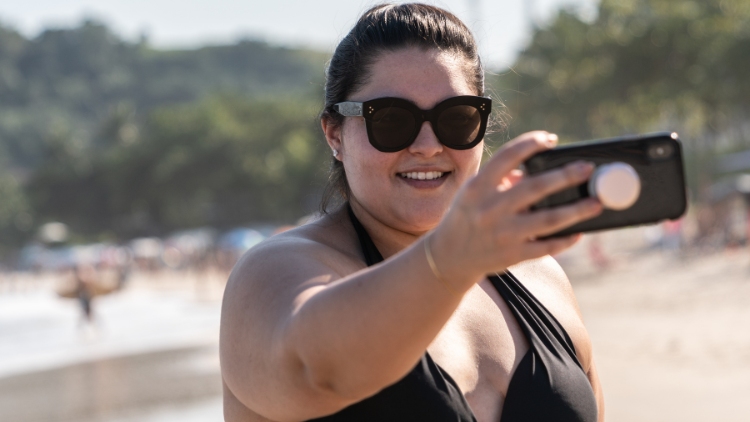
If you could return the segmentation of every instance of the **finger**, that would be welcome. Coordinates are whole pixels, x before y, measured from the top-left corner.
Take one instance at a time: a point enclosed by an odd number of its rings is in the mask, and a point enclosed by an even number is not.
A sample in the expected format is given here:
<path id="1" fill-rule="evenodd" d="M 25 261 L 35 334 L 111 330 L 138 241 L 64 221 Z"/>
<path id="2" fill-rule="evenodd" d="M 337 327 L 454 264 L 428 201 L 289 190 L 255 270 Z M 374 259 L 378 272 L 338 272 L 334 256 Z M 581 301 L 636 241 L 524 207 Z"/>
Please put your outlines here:
<path id="1" fill-rule="evenodd" d="M 582 234 L 576 234 L 568 236 L 550 239 L 530 241 L 524 245 L 522 254 L 524 260 L 537 258 L 549 255 L 555 255 L 572 246 L 580 240 Z"/>
<path id="2" fill-rule="evenodd" d="M 525 178 L 516 184 L 514 188 L 508 191 L 508 200 L 512 202 L 516 211 L 524 210 L 548 196 L 552 194 L 568 188 L 577 186 L 589 179 L 595 167 L 592 163 L 580 161 L 578 161 L 556 169 L 552 170 L 536 175 Z"/>
<path id="3" fill-rule="evenodd" d="M 557 136 L 543 131 L 537 131 L 524 134 L 504 145 L 487 163 L 480 174 L 477 175 L 477 181 L 486 186 L 494 188 L 500 184 L 503 177 L 507 175 L 512 170 L 517 168 L 526 160 L 537 153 L 554 147 L 557 143 Z"/>
<path id="4" fill-rule="evenodd" d="M 537 238 L 553 234 L 563 229 L 578 223 L 595 217 L 602 212 L 602 205 L 595 199 L 589 198 L 577 202 L 573 204 L 535 211 L 517 216 L 516 224 L 520 233 L 528 234 L 530 237 Z"/>
<path id="5" fill-rule="evenodd" d="M 514 186 L 524 177 L 524 173 L 518 169 L 514 169 L 509 172 L 502 180 L 500 184 L 496 187 L 498 191 L 506 191 Z"/>

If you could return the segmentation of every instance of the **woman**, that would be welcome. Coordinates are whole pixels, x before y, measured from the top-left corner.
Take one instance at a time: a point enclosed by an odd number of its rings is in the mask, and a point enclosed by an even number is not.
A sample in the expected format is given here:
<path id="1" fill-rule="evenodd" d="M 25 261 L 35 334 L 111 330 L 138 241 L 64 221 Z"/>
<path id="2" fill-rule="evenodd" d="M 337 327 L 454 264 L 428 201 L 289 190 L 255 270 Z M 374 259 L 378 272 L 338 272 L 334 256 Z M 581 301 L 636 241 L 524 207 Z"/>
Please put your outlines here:
<path id="1" fill-rule="evenodd" d="M 527 157 L 556 145 L 556 136 L 545 132 L 528 133 L 508 143 L 479 171 L 490 101 L 483 96 L 483 71 L 471 33 L 454 15 L 429 5 L 379 5 L 366 12 L 337 48 L 328 69 L 322 126 L 334 160 L 332 180 L 337 181 L 346 203 L 319 220 L 271 238 L 250 251 L 237 265 L 228 282 L 222 312 L 221 355 L 226 421 L 439 421 L 602 420 L 602 397 L 591 354 L 591 346 L 567 278 L 550 255 L 574 245 L 577 236 L 544 241 L 537 238 L 599 214 L 601 207 L 594 199 L 552 210 L 529 212 L 528 207 L 550 193 L 585 182 L 592 170 L 591 164 L 579 163 L 526 179 L 516 169 Z"/>

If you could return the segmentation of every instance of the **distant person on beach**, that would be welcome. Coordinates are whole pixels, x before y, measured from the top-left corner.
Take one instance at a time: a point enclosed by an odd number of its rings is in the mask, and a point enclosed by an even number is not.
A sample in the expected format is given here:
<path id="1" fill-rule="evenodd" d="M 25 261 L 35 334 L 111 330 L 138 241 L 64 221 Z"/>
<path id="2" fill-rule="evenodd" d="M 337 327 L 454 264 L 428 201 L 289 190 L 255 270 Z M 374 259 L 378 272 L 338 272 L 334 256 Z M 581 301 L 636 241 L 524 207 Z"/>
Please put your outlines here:
<path id="1" fill-rule="evenodd" d="M 536 240 L 601 213 L 601 204 L 591 198 L 557 208 L 529 212 L 529 207 L 549 194 L 586 182 L 593 170 L 592 164 L 580 162 L 527 178 L 516 168 L 533 154 L 556 146 L 557 136 L 541 131 L 526 133 L 507 143 L 480 169 L 492 102 L 484 93 L 484 72 L 472 34 L 456 16 L 439 8 L 422 4 L 380 5 L 368 10 L 338 45 L 328 66 L 322 127 L 332 153 L 331 184 L 322 202 L 322 218 L 272 237 L 250 250 L 236 265 L 228 281 L 222 311 L 220 347 L 225 421 L 514 421 L 604 421 L 603 398 L 589 340 L 569 280 L 551 256 L 577 243 L 578 235 L 548 240 Z"/>
<path id="2" fill-rule="evenodd" d="M 75 294 L 82 311 L 82 319 L 83 323 L 93 324 L 94 318 L 92 304 L 95 293 L 97 278 L 97 271 L 92 265 L 79 263 L 74 266 L 73 273 L 75 284 Z"/>

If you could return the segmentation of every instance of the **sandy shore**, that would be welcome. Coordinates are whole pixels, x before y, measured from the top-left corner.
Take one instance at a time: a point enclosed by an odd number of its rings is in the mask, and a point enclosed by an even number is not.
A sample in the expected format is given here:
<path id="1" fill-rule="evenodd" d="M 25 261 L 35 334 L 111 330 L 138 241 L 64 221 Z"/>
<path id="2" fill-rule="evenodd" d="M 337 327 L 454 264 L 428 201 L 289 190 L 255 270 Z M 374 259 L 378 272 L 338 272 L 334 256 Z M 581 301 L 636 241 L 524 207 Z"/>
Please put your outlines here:
<path id="1" fill-rule="evenodd" d="M 607 420 L 613 422 L 648 421 L 749 421 L 750 412 L 745 405 L 750 388 L 750 249 L 745 248 L 727 252 L 697 253 L 682 257 L 654 249 L 647 249 L 640 232 L 631 230 L 598 235 L 601 248 L 610 265 L 604 270 L 593 265 L 589 252 L 591 237 L 558 258 L 571 279 L 593 342 L 595 356 L 605 391 Z M 77 421 L 82 422 L 180 421 L 221 420 L 220 387 L 217 344 L 214 337 L 202 345 L 182 345 L 107 357 L 97 356 L 81 362 L 0 377 L 0 420 L 19 422 Z M 207 302 L 204 285 L 196 284 L 188 295 L 162 316 L 178 323 L 185 317 L 178 309 L 193 313 L 197 309 L 218 313 L 220 292 L 211 287 Z M 126 333 L 128 325 L 116 322 L 128 316 L 124 298 L 118 312 L 106 310 L 106 302 L 100 303 L 102 315 L 111 315 L 110 332 L 121 326 Z M 183 281 L 162 281 L 149 287 L 163 290 L 159 293 L 173 297 Z M 213 315 L 204 322 L 203 330 L 210 329 L 216 322 Z M 165 333 L 174 332 L 173 325 L 163 323 L 160 329 Z M 193 302 L 201 304 L 202 308 L 191 308 Z"/>
<path id="2" fill-rule="evenodd" d="M 221 394 L 221 383 L 218 371 L 218 347 L 198 347 L 184 349 L 154 352 L 106 359 L 72 365 L 61 368 L 8 377 L 0 380 L 0 413 L 2 421 L 25 422 L 68 421 L 85 422 L 100 422 L 117 420 L 145 420 L 147 414 L 160 411 L 167 403 L 176 407 L 216 397 Z M 221 413 L 216 413 L 209 421 L 220 420 Z"/>
<path id="3" fill-rule="evenodd" d="M 612 268 L 605 271 L 597 271 L 570 263 L 569 274 L 594 345 L 594 354 L 605 390 L 607 420 L 614 422 L 637 421 L 749 421 L 750 415 L 746 402 L 750 389 L 750 249 L 741 249 L 719 253 L 696 253 L 683 257 L 656 250 L 635 252 L 624 250 L 611 254 Z M 618 233 L 603 237 L 605 249 L 618 250 Z"/>
<path id="4" fill-rule="evenodd" d="M 222 417 L 218 351 L 219 312 L 223 282 L 216 273 L 206 278 L 186 273 L 141 274 L 136 274 L 124 291 L 97 298 L 94 302 L 95 325 L 81 325 L 81 313 L 76 300 L 60 299 L 54 293 L 55 279 L 48 274 L 28 280 L 28 275 L 16 277 L 0 289 L 0 421 L 25 422 L 169 422 L 219 421 Z"/>

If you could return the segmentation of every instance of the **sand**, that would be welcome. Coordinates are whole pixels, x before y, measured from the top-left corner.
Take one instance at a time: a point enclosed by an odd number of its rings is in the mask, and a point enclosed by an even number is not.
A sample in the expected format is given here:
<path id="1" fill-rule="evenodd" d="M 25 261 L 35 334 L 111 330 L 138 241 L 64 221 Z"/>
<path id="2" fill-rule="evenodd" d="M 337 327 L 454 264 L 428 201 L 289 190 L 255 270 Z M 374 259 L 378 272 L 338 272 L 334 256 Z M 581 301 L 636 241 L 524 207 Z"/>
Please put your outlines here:
<path id="1" fill-rule="evenodd" d="M 572 266 L 568 271 L 593 343 L 595 358 L 604 387 L 607 421 L 749 421 L 750 417 L 747 401 L 750 387 L 750 249 L 725 251 L 695 251 L 684 256 L 652 249 L 612 253 L 613 267 L 603 272 Z M 604 237 L 604 249 L 617 250 L 618 233 Z"/>
<path id="2" fill-rule="evenodd" d="M 7 377 L 0 381 L 0 420 L 18 422 L 64 421 L 89 422 L 112 421 L 116 419 L 129 420 L 144 420 L 147 413 L 158 412 L 167 404 L 177 407 L 221 395 L 221 383 L 218 371 L 218 362 L 214 362 L 219 349 L 215 347 L 200 347 L 147 353 L 105 359 L 22 375 Z M 221 414 L 217 412 L 212 420 L 220 420 Z"/>

